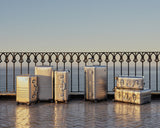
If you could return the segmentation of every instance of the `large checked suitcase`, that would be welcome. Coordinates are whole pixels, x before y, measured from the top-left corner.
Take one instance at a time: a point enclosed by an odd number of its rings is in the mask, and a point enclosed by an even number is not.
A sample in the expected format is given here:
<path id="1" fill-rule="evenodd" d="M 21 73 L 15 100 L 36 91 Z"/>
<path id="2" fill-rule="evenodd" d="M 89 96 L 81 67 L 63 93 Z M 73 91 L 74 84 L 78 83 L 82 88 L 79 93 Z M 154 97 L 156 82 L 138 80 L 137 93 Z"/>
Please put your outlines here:
<path id="1" fill-rule="evenodd" d="M 121 89 L 115 88 L 115 101 L 120 101 L 125 102 L 138 104 L 142 104 L 146 103 L 151 102 L 151 90 L 147 89 L 143 90 L 137 90 Z"/>
<path id="2" fill-rule="evenodd" d="M 106 79 L 106 67 L 104 66 L 86 66 L 84 67 L 85 77 L 85 99 L 88 100 L 94 100 L 94 101 L 98 100 L 102 100 L 107 99 L 107 94 Z"/>
<path id="3" fill-rule="evenodd" d="M 35 69 L 35 75 L 39 76 L 38 77 L 38 85 L 39 87 L 38 100 L 48 100 L 52 102 L 53 102 L 54 98 L 54 77 L 53 68 L 50 66 L 36 66 Z"/>
<path id="4" fill-rule="evenodd" d="M 137 77 L 133 76 L 134 77 L 130 76 L 118 76 L 117 78 L 116 76 L 117 84 L 117 88 L 132 89 L 143 90 L 144 86 L 144 77 L 139 77 L 135 76 Z"/>
<path id="5" fill-rule="evenodd" d="M 55 100 L 56 104 L 58 102 L 66 102 L 67 104 L 68 98 L 68 93 L 69 89 L 68 91 L 69 87 L 69 72 L 67 71 L 55 71 Z"/>
<path id="6" fill-rule="evenodd" d="M 38 91 L 37 80 L 37 76 L 31 75 L 20 75 L 22 76 L 17 76 L 16 81 L 17 82 L 16 87 L 16 100 L 17 104 L 21 103 L 25 103 L 29 105 L 33 102 L 37 102 L 37 95 Z"/>

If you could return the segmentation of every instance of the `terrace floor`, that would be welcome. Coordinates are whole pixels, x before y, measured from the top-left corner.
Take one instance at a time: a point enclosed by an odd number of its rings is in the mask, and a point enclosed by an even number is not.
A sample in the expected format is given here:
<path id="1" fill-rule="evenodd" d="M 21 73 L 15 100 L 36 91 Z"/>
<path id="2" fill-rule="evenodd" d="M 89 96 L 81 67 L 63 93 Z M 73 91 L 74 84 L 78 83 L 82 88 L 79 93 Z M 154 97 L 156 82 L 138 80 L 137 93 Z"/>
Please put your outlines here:
<path id="1" fill-rule="evenodd" d="M 121 127 L 160 127 L 160 100 L 154 100 L 150 103 L 142 105 L 137 105 L 118 102 L 115 102 L 111 100 L 99 102 L 96 103 L 82 100 L 70 100 L 67 104 L 63 103 L 55 104 L 56 103 L 41 102 L 37 104 L 32 104 L 31 106 L 23 105 L 16 105 L 15 99 L 0 99 L 0 128 L 10 128 L 14 127 L 21 128 L 48 128 L 52 127 L 57 128 L 70 128 L 74 127 L 79 128 L 88 128 Z"/>

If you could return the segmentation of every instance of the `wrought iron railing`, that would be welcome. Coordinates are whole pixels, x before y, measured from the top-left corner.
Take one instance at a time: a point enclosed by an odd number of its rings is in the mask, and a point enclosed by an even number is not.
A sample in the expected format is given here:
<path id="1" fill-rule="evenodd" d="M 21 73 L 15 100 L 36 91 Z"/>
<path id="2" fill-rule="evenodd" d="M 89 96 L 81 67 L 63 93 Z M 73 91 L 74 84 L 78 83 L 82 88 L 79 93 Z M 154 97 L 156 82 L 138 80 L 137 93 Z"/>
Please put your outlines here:
<path id="1" fill-rule="evenodd" d="M 104 65 L 106 66 L 107 74 L 107 83 L 108 91 L 112 91 L 116 84 L 115 81 L 115 76 L 120 75 L 136 75 L 134 76 L 140 75 L 145 76 L 146 89 L 147 88 L 149 88 L 157 92 L 160 90 L 159 79 L 159 64 L 158 66 L 159 60 L 160 52 L 1 52 L 0 55 L 0 73 L 1 71 L 0 80 L 0 92 L 11 92 L 9 91 L 15 92 L 16 90 L 16 75 L 19 74 L 23 74 L 26 69 L 25 74 L 28 73 L 27 74 L 31 73 L 31 69 L 33 70 L 34 66 L 39 65 L 53 65 L 55 68 L 55 70 L 60 70 L 58 69 L 64 70 L 69 69 L 70 71 L 70 91 L 73 92 L 73 91 L 80 92 L 84 90 L 82 86 L 83 86 L 84 82 L 83 81 L 83 67 L 89 64 L 90 60 L 96 64 L 100 65 Z M 12 74 L 12 78 L 8 77 L 10 72 Z M 12 86 L 12 90 L 7 89 L 10 86 Z M 17 74 L 15 70 L 20 70 Z M 78 72 L 75 75 L 74 72 Z M 11 84 L 8 83 L 13 83 Z"/>

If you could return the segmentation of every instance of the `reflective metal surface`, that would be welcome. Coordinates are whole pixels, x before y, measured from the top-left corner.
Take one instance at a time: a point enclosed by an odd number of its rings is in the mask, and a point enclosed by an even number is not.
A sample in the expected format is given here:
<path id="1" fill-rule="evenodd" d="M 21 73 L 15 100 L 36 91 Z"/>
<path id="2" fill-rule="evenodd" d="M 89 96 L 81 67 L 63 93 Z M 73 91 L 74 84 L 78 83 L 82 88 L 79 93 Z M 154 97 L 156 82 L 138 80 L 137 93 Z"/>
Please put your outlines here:
<path id="1" fill-rule="evenodd" d="M 29 106 L 23 105 L 16 105 L 16 101 L 0 100 L 0 128 L 12 128 L 16 127 L 23 128 L 45 128 L 43 127 L 52 128 L 70 128 L 74 127 L 79 128 L 96 128 L 103 127 L 101 128 L 110 127 L 140 127 L 144 128 L 149 127 L 160 127 L 160 121 L 159 123 L 160 115 L 160 104 L 159 100 L 154 100 L 149 104 L 142 105 L 128 104 L 119 102 L 107 101 L 96 103 L 88 102 L 80 101 L 82 100 L 76 101 L 71 101 L 67 104 L 63 104 L 45 103 L 40 102 L 39 104 Z"/>
<path id="2" fill-rule="evenodd" d="M 55 102 L 59 101 L 63 102 L 67 102 L 68 100 L 69 83 L 69 72 L 67 71 L 55 71 Z"/>
<path id="3" fill-rule="evenodd" d="M 41 100 L 53 100 L 54 98 L 54 77 L 53 68 L 50 66 L 36 66 L 35 69 L 35 75 L 37 75 L 38 79 L 38 84 L 39 88 L 38 99 Z"/>
<path id="4" fill-rule="evenodd" d="M 85 75 L 85 99 L 90 100 L 99 100 L 106 99 L 107 94 L 106 75 L 106 67 L 104 66 L 86 66 L 84 67 Z"/>
<path id="5" fill-rule="evenodd" d="M 35 102 L 37 101 L 38 89 L 37 80 L 37 76 L 29 75 L 20 75 L 22 76 L 17 76 L 17 81 L 16 88 L 17 86 L 16 91 L 17 89 L 16 94 L 16 101 L 19 103 L 26 103 L 31 104 L 29 103 Z"/>
<path id="6" fill-rule="evenodd" d="M 133 89 L 143 90 L 144 86 L 144 77 L 129 76 L 118 76 L 117 78 L 116 76 L 117 82 L 117 88 L 120 88 Z"/>
<path id="7" fill-rule="evenodd" d="M 137 90 L 121 89 L 115 88 L 115 100 L 118 101 L 127 102 L 129 103 L 142 104 L 151 102 L 151 90 L 147 89 L 143 90 Z"/>

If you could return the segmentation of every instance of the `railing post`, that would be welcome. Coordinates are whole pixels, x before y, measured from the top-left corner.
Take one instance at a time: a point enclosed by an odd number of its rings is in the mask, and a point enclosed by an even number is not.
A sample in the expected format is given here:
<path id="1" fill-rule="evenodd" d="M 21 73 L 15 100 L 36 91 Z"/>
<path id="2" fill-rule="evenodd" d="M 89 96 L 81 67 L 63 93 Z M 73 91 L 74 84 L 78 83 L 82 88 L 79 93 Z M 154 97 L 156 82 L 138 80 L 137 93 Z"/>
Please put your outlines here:
<path id="1" fill-rule="evenodd" d="M 151 64 L 152 60 L 151 56 L 152 58 L 152 53 L 151 52 L 147 53 L 148 55 L 149 68 L 149 89 L 151 89 Z"/>
<path id="2" fill-rule="evenodd" d="M 138 61 L 137 57 L 138 53 L 136 52 L 134 52 L 133 55 L 134 55 L 134 59 L 133 60 L 135 64 L 135 76 L 137 75 L 137 71 L 136 73 L 137 69 L 137 65 L 136 65 Z"/>
<path id="3" fill-rule="evenodd" d="M 38 53 L 33 53 L 34 58 L 33 62 L 35 63 L 35 67 L 38 61 L 37 57 L 38 55 Z"/>
<path id="4" fill-rule="evenodd" d="M 2 63 L 2 61 L 1 57 L 3 54 L 4 53 L 0 53 L 0 63 Z M 1 89 L 0 91 L 1 93 Z M 1 79 L 1 78 L 0 77 L 0 79 Z M 1 86 L 1 85 L 0 84 L 0 86 Z"/>
<path id="5" fill-rule="evenodd" d="M 106 90 L 108 93 L 108 64 L 110 60 L 109 61 L 109 57 L 110 53 L 109 52 L 105 52 L 104 54 L 105 56 L 106 68 L 106 84 L 107 88 L 106 86 Z"/>
<path id="6" fill-rule="evenodd" d="M 20 59 L 19 58 L 20 68 L 20 73 L 22 76 L 22 63 L 24 62 L 23 57 L 24 53 L 19 53 Z"/>
<path id="7" fill-rule="evenodd" d="M 113 85 L 114 83 L 113 87 L 115 88 L 115 63 L 117 60 L 116 61 L 116 56 L 117 54 L 113 52 L 111 53 L 112 57 L 113 67 Z"/>
<path id="8" fill-rule="evenodd" d="M 40 53 L 41 57 L 41 62 L 43 67 L 44 66 L 45 60 L 44 58 L 46 53 Z"/>
<path id="9" fill-rule="evenodd" d="M 80 82 L 79 77 L 80 79 L 79 74 L 79 65 L 81 61 L 80 59 L 81 53 L 77 53 L 76 56 L 77 54 L 77 60 L 76 61 L 78 64 L 78 92 L 80 92 Z"/>
<path id="10" fill-rule="evenodd" d="M 63 58 L 62 63 L 63 61 L 63 70 L 65 70 L 65 63 L 68 61 L 66 59 L 67 53 L 62 53 Z"/>
<path id="11" fill-rule="evenodd" d="M 124 61 L 123 57 L 124 53 L 120 52 L 119 54 L 120 58 L 119 60 L 120 64 L 120 73 L 122 77 L 123 72 L 122 68 L 122 64 Z"/>
<path id="12" fill-rule="evenodd" d="M 26 53 L 27 57 L 27 60 L 26 61 L 28 65 L 28 73 L 29 75 L 30 64 L 31 60 L 30 59 L 31 53 Z"/>
<path id="13" fill-rule="evenodd" d="M 73 59 L 74 53 L 69 53 L 70 58 L 69 62 L 71 63 L 71 70 L 70 71 L 71 77 L 70 81 L 71 79 L 71 93 L 72 91 L 72 85 L 73 87 L 72 79 L 73 75 L 72 77 L 72 63 L 75 61 Z"/>
<path id="14" fill-rule="evenodd" d="M 142 76 L 144 76 L 144 67 L 145 57 L 144 59 L 145 53 L 143 52 L 140 53 L 141 57 L 141 60 L 140 60 L 142 64 Z"/>
<path id="15" fill-rule="evenodd" d="M 158 88 L 158 75 L 159 71 L 158 73 L 158 67 L 159 57 L 160 53 L 158 52 L 156 52 L 155 55 L 156 68 L 156 89 L 157 93 L 159 89 Z"/>
<path id="16" fill-rule="evenodd" d="M 48 58 L 49 66 L 51 66 L 52 61 L 52 57 L 53 53 L 48 53 L 47 56 L 48 54 Z"/>
<path id="17" fill-rule="evenodd" d="M 13 69 L 13 92 L 15 92 L 15 69 L 16 57 L 16 53 L 12 53 L 12 57 Z"/>
<path id="18" fill-rule="evenodd" d="M 8 60 L 9 53 L 5 53 L 4 56 L 5 54 L 5 60 L 4 61 L 6 64 L 6 92 L 8 92 L 8 66 L 9 58 Z"/>
<path id="19" fill-rule="evenodd" d="M 130 73 L 130 68 L 129 64 L 131 61 L 130 57 L 131 53 L 129 52 L 126 53 L 127 58 L 126 62 L 128 63 L 128 77 Z"/>

